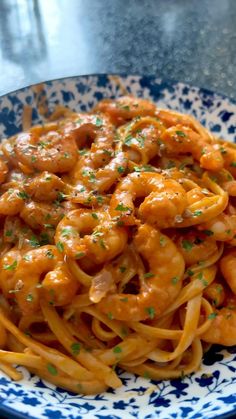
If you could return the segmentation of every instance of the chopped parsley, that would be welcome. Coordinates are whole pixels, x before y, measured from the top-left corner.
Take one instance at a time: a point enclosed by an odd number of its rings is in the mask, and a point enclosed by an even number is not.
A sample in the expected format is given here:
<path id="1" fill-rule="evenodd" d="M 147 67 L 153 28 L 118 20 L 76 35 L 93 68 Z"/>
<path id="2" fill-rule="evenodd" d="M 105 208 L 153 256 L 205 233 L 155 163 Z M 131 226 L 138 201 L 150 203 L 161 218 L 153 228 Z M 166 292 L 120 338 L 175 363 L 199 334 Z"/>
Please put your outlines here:
<path id="1" fill-rule="evenodd" d="M 191 251 L 193 246 L 193 245 L 190 241 L 186 240 L 183 240 L 182 243 L 183 250 L 184 249 L 187 251 Z"/>
<path id="2" fill-rule="evenodd" d="M 72 231 L 71 227 L 66 227 L 62 229 L 61 234 L 62 237 L 69 238 L 72 232 Z"/>
<path id="3" fill-rule="evenodd" d="M 121 353 L 122 352 L 122 348 L 119 346 L 117 346 L 113 348 L 113 352 L 116 354 Z"/>
<path id="4" fill-rule="evenodd" d="M 120 266 L 119 269 L 121 273 L 124 273 L 125 272 L 127 268 L 124 266 Z"/>
<path id="5" fill-rule="evenodd" d="M 118 173 L 122 174 L 122 172 L 123 174 L 125 170 L 124 167 L 120 166 L 117 168 Z"/>
<path id="6" fill-rule="evenodd" d="M 28 302 L 32 302 L 33 300 L 33 295 L 32 294 L 28 294 L 26 298 L 27 303 Z"/>
<path id="7" fill-rule="evenodd" d="M 101 127 L 103 124 L 103 122 L 101 118 L 97 117 L 95 123 L 97 127 Z"/>
<path id="8" fill-rule="evenodd" d="M 175 285 L 176 285 L 179 280 L 180 279 L 176 276 L 172 278 L 172 284 Z"/>
<path id="9" fill-rule="evenodd" d="M 34 155 L 33 157 L 32 155 L 31 160 L 33 163 L 37 161 L 37 159 Z"/>
<path id="10" fill-rule="evenodd" d="M 50 364 L 47 364 L 47 369 L 50 374 L 54 376 L 56 376 L 58 373 L 57 369 L 54 365 Z"/>
<path id="11" fill-rule="evenodd" d="M 6 238 L 7 237 L 11 237 L 13 232 L 12 230 L 7 230 L 5 233 Z"/>
<path id="12" fill-rule="evenodd" d="M 4 264 L 3 267 L 4 270 L 10 270 L 8 271 L 12 270 L 15 270 L 17 266 L 17 260 L 13 260 L 15 261 L 11 264 Z"/>
<path id="13" fill-rule="evenodd" d="M 54 256 L 51 250 L 47 250 L 46 253 L 46 257 L 50 259 L 53 259 L 54 257 Z"/>
<path id="14" fill-rule="evenodd" d="M 190 269 L 188 269 L 187 272 L 188 276 L 190 276 L 190 277 L 194 275 L 194 272 Z"/>
<path id="15" fill-rule="evenodd" d="M 121 203 L 122 204 L 118 204 L 116 208 L 115 209 L 115 210 L 120 211 L 130 211 L 130 208 L 125 206 Z"/>
<path id="16" fill-rule="evenodd" d="M 76 259 L 78 260 L 79 259 L 85 256 L 85 253 L 83 252 L 78 252 L 80 253 L 76 253 L 75 258 Z"/>
<path id="17" fill-rule="evenodd" d="M 205 280 L 203 276 L 203 273 L 201 272 L 197 275 L 197 279 L 199 279 L 206 288 L 208 285 L 208 281 Z"/>
<path id="18" fill-rule="evenodd" d="M 98 220 L 98 215 L 95 213 L 93 213 L 91 214 L 93 218 Z"/>
<path id="19" fill-rule="evenodd" d="M 200 216 L 202 213 L 203 212 L 199 210 L 195 210 L 197 211 L 194 211 L 193 216 Z"/>
<path id="20" fill-rule="evenodd" d="M 166 242 L 164 237 L 162 236 L 161 235 L 159 242 L 160 240 L 160 246 L 163 247 L 165 246 Z"/>
<path id="21" fill-rule="evenodd" d="M 121 298 L 120 301 L 123 302 L 128 302 L 128 297 L 123 297 L 125 298 Z"/>
<path id="22" fill-rule="evenodd" d="M 21 191 L 17 193 L 18 197 L 24 200 L 28 199 L 29 197 L 29 196 L 25 191 Z"/>
<path id="23" fill-rule="evenodd" d="M 150 278 L 156 276 L 151 272 L 146 273 L 144 274 L 144 278 Z"/>
<path id="24" fill-rule="evenodd" d="M 231 162 L 230 166 L 232 167 L 236 167 L 236 161 L 232 161 L 234 162 Z"/>
<path id="25" fill-rule="evenodd" d="M 176 134 L 181 137 L 186 137 L 186 134 L 182 131 L 178 131 L 177 129 Z"/>
<path id="26" fill-rule="evenodd" d="M 146 310 L 147 313 L 152 320 L 155 316 L 155 309 L 152 307 L 147 307 Z"/>
<path id="27" fill-rule="evenodd" d="M 40 247 L 40 243 L 38 239 L 34 236 L 32 236 L 29 241 L 31 247 Z"/>
<path id="28" fill-rule="evenodd" d="M 208 319 L 210 319 L 211 320 L 216 318 L 217 314 L 217 313 L 214 312 L 208 315 Z"/>
<path id="29" fill-rule="evenodd" d="M 64 251 L 64 247 L 63 242 L 62 244 L 59 240 L 59 242 L 57 242 L 56 246 L 58 250 L 58 251 L 62 253 Z"/>
<path id="30" fill-rule="evenodd" d="M 108 319 L 112 320 L 113 319 L 113 315 L 110 311 L 107 315 Z"/>
<path id="31" fill-rule="evenodd" d="M 78 355 L 80 352 L 81 347 L 80 343 L 75 342 L 75 344 L 74 342 L 71 346 L 71 350 L 73 354 L 74 355 Z"/>

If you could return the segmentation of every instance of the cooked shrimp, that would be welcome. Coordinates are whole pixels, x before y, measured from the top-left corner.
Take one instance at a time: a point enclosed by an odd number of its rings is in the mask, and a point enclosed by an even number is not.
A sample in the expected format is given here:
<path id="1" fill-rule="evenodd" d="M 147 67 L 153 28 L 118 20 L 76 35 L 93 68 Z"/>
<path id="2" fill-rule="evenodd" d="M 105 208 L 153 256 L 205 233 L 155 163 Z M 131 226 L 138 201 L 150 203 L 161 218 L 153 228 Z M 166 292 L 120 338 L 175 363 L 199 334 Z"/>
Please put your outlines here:
<path id="1" fill-rule="evenodd" d="M 187 205 L 186 194 L 182 186 L 174 180 L 165 178 L 161 175 L 156 173 L 141 172 L 143 173 L 133 173 L 123 178 L 112 196 L 110 204 L 110 210 L 113 217 L 117 217 L 127 225 L 131 225 L 136 223 L 134 211 L 134 201 L 138 198 L 145 197 L 144 201 L 140 206 L 138 212 L 141 219 L 155 225 L 160 228 L 165 228 L 170 227 L 175 224 L 176 216 L 181 216 Z"/>
<path id="2" fill-rule="evenodd" d="M 191 153 L 196 160 L 200 162 L 201 167 L 210 170 L 216 171 L 222 169 L 224 165 L 224 161 L 222 155 L 219 150 L 215 149 L 212 144 L 208 143 L 205 139 L 202 139 L 200 135 L 191 129 L 178 124 L 169 128 L 161 135 L 160 139 L 163 143 L 165 147 L 165 152 L 176 155 L 177 154 L 182 154 Z"/>
<path id="3" fill-rule="evenodd" d="M 232 249 L 221 259 L 220 264 L 220 268 L 224 278 L 234 294 L 236 295 L 236 278 L 235 274 L 236 270 L 236 250 Z"/>
<path id="4" fill-rule="evenodd" d="M 0 183 L 3 183 L 5 181 L 7 173 L 8 173 L 8 167 L 5 161 L 1 159 L 0 160 Z"/>
<path id="5" fill-rule="evenodd" d="M 63 258 L 61 253 L 53 246 L 47 245 L 27 252 L 17 265 L 14 277 L 15 288 L 15 296 L 18 304 L 21 310 L 24 314 L 29 314 L 38 310 L 39 304 L 39 291 L 42 287 L 44 296 L 46 295 L 47 300 L 52 302 L 52 304 L 63 305 L 68 304 L 78 289 L 78 282 L 70 276 L 63 264 Z"/>
<path id="6" fill-rule="evenodd" d="M 80 151 L 78 155 L 83 155 L 86 153 L 86 149 L 90 149 L 91 154 L 91 158 L 95 167 L 97 168 L 102 166 L 108 162 L 109 158 L 113 151 L 114 128 L 109 119 L 106 115 L 98 114 L 77 114 L 76 117 L 72 123 L 70 121 L 64 128 L 65 132 L 73 136 L 77 142 L 79 148 L 86 147 L 85 150 Z"/>
<path id="7" fill-rule="evenodd" d="M 156 156 L 161 154 L 161 144 L 159 141 L 160 135 L 164 132 L 165 128 L 163 124 L 159 122 L 153 117 L 144 117 L 136 119 L 124 126 L 119 129 L 118 132 L 121 138 L 121 144 L 124 150 L 127 151 L 130 160 L 139 163 L 145 164 L 149 162 L 149 160 Z"/>
<path id="8" fill-rule="evenodd" d="M 24 200 L 28 198 L 27 194 L 24 191 L 21 187 L 17 187 L 14 189 L 10 189 L 1 195 L 0 200 L 0 214 L 3 215 L 15 215 L 19 213 L 23 207 L 24 205 Z"/>
<path id="9" fill-rule="evenodd" d="M 120 293 L 108 295 L 98 303 L 98 308 L 103 312 L 117 320 L 132 321 L 139 321 L 160 316 L 164 311 L 176 298 L 181 288 L 185 265 L 183 257 L 169 237 L 161 233 L 153 227 L 147 224 L 140 226 L 134 240 L 135 246 L 145 260 L 148 262 L 150 271 L 145 275 L 147 279 L 142 282 L 140 291 L 137 295 Z"/>
<path id="10" fill-rule="evenodd" d="M 20 213 L 20 216 L 31 228 L 36 229 L 44 228 L 49 225 L 53 227 L 56 226 L 66 213 L 65 209 L 62 205 L 58 204 L 52 205 L 48 203 L 30 201 L 26 203 Z"/>
<path id="11" fill-rule="evenodd" d="M 126 171 L 128 161 L 124 152 L 119 152 L 115 157 L 111 159 L 109 163 L 102 168 L 96 170 L 94 166 L 93 162 L 91 158 L 80 159 L 77 164 L 71 176 L 72 178 L 72 182 L 75 186 L 83 184 L 90 190 L 96 191 L 101 193 L 109 190 L 112 185 L 121 178 L 121 177 Z"/>
<path id="12" fill-rule="evenodd" d="M 115 222 L 111 221 L 108 212 L 104 211 L 98 211 L 94 212 L 90 210 L 79 209 L 70 212 L 62 219 L 57 228 L 55 238 L 57 245 L 61 245 L 66 255 L 70 257 L 78 259 L 85 256 L 90 257 L 96 263 L 101 263 L 112 259 L 120 253 L 125 247 L 127 240 L 127 235 L 126 230 L 122 227 L 118 227 Z"/>
<path id="13" fill-rule="evenodd" d="M 0 259 L 0 273 L 1 271 L 0 280 L 1 289 L 3 293 L 3 295 L 7 298 L 15 298 L 15 295 L 17 291 L 17 288 L 15 288 L 15 282 L 14 277 L 16 269 L 18 264 L 21 259 L 21 253 L 18 249 L 13 249 L 9 251 Z"/>
<path id="14" fill-rule="evenodd" d="M 215 317 L 212 322 L 211 326 L 201 337 L 202 340 L 209 343 L 222 345 L 229 346 L 235 345 L 236 335 L 236 301 L 235 296 L 227 300 L 227 306 L 215 311 Z"/>
<path id="15" fill-rule="evenodd" d="M 57 127 L 54 123 L 51 130 L 45 129 L 41 126 L 34 127 L 28 132 L 18 134 L 15 141 L 15 151 L 18 161 L 22 164 L 33 169 L 43 171 L 48 171 L 52 173 L 62 173 L 71 170 L 75 164 L 78 157 L 76 142 L 73 137 L 68 134 L 57 131 Z"/>
<path id="16" fill-rule="evenodd" d="M 62 196 L 64 196 L 66 192 L 68 192 L 69 187 L 56 175 L 46 171 L 43 172 L 36 176 L 31 180 L 25 182 L 24 187 L 27 193 L 34 199 L 38 201 L 52 201 L 56 200 Z"/>
<path id="17" fill-rule="evenodd" d="M 17 249 L 25 251 L 31 247 L 30 241 L 34 235 L 31 229 L 22 222 L 18 217 L 12 216 L 7 216 L 4 223 L 4 237 L 3 239 L 5 243 L 8 243 L 17 247 Z"/>
<path id="18" fill-rule="evenodd" d="M 145 99 L 135 98 L 131 96 L 123 96 L 116 99 L 104 99 L 98 103 L 94 110 L 109 115 L 112 122 L 116 125 L 121 125 L 127 121 L 139 116 L 154 115 L 156 109 L 155 105 L 151 102 Z"/>
<path id="19" fill-rule="evenodd" d="M 193 265 L 201 261 L 207 260 L 209 257 L 217 251 L 217 245 L 215 240 L 203 233 L 193 230 L 179 236 L 179 238 L 177 234 L 177 246 L 184 258 L 186 265 L 189 266 Z"/>
<path id="20" fill-rule="evenodd" d="M 236 215 L 229 215 L 223 212 L 217 216 L 205 223 L 197 225 L 199 230 L 203 230 L 207 233 L 206 234 L 210 236 L 214 239 L 220 241 L 229 241 L 233 239 L 236 234 Z"/>
<path id="21" fill-rule="evenodd" d="M 222 143 L 222 145 L 218 145 L 218 147 L 221 151 L 223 157 L 224 163 L 224 167 L 232 174 L 235 179 L 236 175 L 236 149 L 234 144 L 230 144 L 229 142 L 224 142 L 226 143 Z"/>
<path id="22" fill-rule="evenodd" d="M 215 280 L 203 291 L 203 296 L 212 303 L 215 307 L 219 307 L 223 305 L 226 295 L 223 287 L 221 283 Z"/>

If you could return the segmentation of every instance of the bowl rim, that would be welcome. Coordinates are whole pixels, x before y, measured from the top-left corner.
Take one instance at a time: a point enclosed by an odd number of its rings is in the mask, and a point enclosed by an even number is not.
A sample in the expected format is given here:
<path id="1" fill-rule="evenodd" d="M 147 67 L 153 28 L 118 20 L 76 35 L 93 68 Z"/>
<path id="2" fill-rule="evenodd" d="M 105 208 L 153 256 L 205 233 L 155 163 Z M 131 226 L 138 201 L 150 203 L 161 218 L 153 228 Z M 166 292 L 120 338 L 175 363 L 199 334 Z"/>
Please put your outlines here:
<path id="1" fill-rule="evenodd" d="M 225 94 L 217 90 L 213 90 L 201 85 L 197 85 L 191 82 L 187 82 L 175 79 L 169 78 L 164 77 L 153 74 L 132 73 L 132 74 L 124 72 L 103 72 L 99 73 L 92 73 L 76 75 L 68 76 L 64 76 L 40 81 L 36 83 L 31 84 L 27 84 L 20 88 L 19 89 L 11 90 L 4 94 L 0 95 L 0 99 L 3 99 L 9 95 L 16 94 L 40 85 L 46 83 L 56 82 L 66 80 L 71 80 L 79 78 L 90 77 L 114 76 L 123 77 L 142 77 L 152 79 L 160 79 L 161 83 L 168 83 L 171 85 L 182 84 L 188 87 L 198 89 L 209 95 L 216 95 L 226 100 L 229 100 L 232 104 L 236 105 L 236 98 L 232 98 Z"/>

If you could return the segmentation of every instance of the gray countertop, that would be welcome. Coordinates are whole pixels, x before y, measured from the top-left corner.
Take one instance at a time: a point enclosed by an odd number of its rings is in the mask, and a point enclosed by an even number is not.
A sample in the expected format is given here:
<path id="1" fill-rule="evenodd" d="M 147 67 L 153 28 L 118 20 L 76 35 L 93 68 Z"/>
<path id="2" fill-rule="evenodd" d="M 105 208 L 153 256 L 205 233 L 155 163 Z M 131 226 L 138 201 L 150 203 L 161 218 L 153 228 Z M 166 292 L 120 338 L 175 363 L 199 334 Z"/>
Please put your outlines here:
<path id="1" fill-rule="evenodd" d="M 0 0 L 0 94 L 34 83 L 50 79 L 74 75 L 110 72 L 117 73 L 152 74 L 201 86 L 226 94 L 236 99 L 236 0 L 27 0 Z"/>

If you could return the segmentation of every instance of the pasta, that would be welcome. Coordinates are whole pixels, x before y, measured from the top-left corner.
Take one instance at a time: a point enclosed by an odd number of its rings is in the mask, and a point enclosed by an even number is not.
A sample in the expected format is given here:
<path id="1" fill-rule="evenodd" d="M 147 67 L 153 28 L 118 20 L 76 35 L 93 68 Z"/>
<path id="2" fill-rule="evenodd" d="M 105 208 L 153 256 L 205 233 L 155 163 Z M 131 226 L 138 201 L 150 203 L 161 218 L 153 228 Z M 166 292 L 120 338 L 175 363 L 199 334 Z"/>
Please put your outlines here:
<path id="1" fill-rule="evenodd" d="M 158 107 L 151 101 L 125 96 L 114 100 L 101 100 L 91 113 L 77 113 L 60 108 L 44 125 L 30 127 L 26 120 L 27 130 L 3 141 L 0 146 L 0 289 L 0 369 L 14 380 L 21 380 L 22 374 L 14 365 L 19 365 L 62 388 L 81 394 L 100 393 L 110 387 L 115 389 L 122 385 L 116 367 L 154 380 L 178 378 L 198 370 L 204 353 L 214 343 L 228 346 L 236 344 L 236 278 L 236 147 L 216 138 L 191 116 Z"/>

